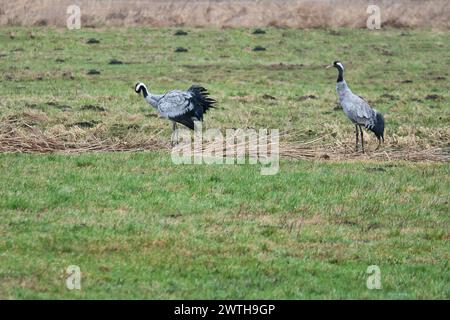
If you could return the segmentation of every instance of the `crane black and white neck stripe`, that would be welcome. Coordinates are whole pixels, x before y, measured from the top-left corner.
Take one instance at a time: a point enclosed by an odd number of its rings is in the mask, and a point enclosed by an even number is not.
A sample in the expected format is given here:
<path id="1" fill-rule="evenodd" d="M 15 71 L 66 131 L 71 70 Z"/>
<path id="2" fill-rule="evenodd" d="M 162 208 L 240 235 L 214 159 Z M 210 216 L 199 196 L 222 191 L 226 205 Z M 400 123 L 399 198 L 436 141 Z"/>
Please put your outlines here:
<path id="1" fill-rule="evenodd" d="M 360 97 L 352 93 L 344 79 L 344 65 L 339 61 L 335 61 L 327 68 L 334 67 L 338 70 L 338 75 L 336 87 L 336 90 L 339 97 L 339 102 L 348 118 L 355 124 L 356 134 L 356 150 L 358 150 L 358 138 L 360 132 L 361 138 L 362 150 L 364 153 L 364 144 L 362 126 L 374 133 L 379 142 L 377 150 L 380 146 L 382 140 L 384 143 L 384 126 L 385 124 L 383 115 L 374 109 L 372 109 L 366 101 Z M 357 132 L 359 127 L 359 133 Z"/>
<path id="2" fill-rule="evenodd" d="M 135 92 L 139 94 L 142 93 L 144 98 L 152 107 L 156 109 L 161 117 L 169 119 L 173 122 L 173 131 L 177 130 L 177 123 L 182 124 L 190 129 L 195 130 L 195 121 L 203 121 L 203 116 L 205 112 L 211 108 L 214 108 L 215 100 L 209 97 L 208 91 L 203 87 L 195 85 L 191 86 L 187 91 L 173 90 L 163 94 L 153 94 L 149 92 L 144 83 L 137 83 L 135 86 Z"/>

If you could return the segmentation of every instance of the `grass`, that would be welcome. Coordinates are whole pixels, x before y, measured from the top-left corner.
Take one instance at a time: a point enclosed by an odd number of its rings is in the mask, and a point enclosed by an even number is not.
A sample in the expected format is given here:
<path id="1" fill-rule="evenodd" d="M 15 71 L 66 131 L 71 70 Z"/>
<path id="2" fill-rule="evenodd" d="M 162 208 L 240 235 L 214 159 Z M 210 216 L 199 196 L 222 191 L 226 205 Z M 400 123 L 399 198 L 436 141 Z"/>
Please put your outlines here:
<path id="1" fill-rule="evenodd" d="M 66 156 L 60 155 L 1 155 L 0 249 L 2 253 L 0 292 L 2 298 L 234 298 L 285 298 L 289 299 L 320 298 L 449 298 L 448 208 L 449 166 L 442 164 L 410 164 L 283 162 L 278 175 L 268 177 L 260 175 L 258 166 L 175 166 L 164 153 L 107 153 Z M 65 289 L 64 271 L 68 265 L 79 265 L 83 274 L 81 292 Z M 367 266 L 380 265 L 382 276 L 382 290 L 366 289 Z"/>
<path id="2" fill-rule="evenodd" d="M 174 165 L 166 151 L 135 153 L 90 153 L 73 155 L 0 153 L 0 298 L 67 298 L 119 299 L 270 298 L 300 299 L 321 298 L 407 299 L 450 298 L 448 193 L 450 189 L 449 163 L 413 163 L 398 161 L 282 161 L 278 175 L 261 177 L 259 165 L 226 165 L 220 166 Z M 449 33 L 423 30 L 311 30 L 267 29 L 265 35 L 253 35 L 250 29 L 186 29 L 188 36 L 174 36 L 176 29 L 122 29 L 73 31 L 49 28 L 3 28 L 0 34 L 0 112 L 3 119 L 17 118 L 62 140 L 84 140 L 90 133 L 119 141 L 148 138 L 166 142 L 171 130 L 167 121 L 153 117 L 154 113 L 132 89 L 137 80 L 145 81 L 154 92 L 188 87 L 193 83 L 204 84 L 220 102 L 220 108 L 205 116 L 207 127 L 229 128 L 233 127 L 274 128 L 293 133 L 287 138 L 293 141 L 306 141 L 330 134 L 322 143 L 353 144 L 353 127 L 336 106 L 335 72 L 323 68 L 336 58 L 345 62 L 349 86 L 387 116 L 387 150 L 448 146 L 449 100 Z M 77 264 L 82 270 L 82 291 L 65 288 L 65 268 Z M 382 290 L 366 289 L 366 268 L 378 264 L 382 274 Z M 375 138 L 367 135 L 369 152 L 376 144 Z M 97 38 L 100 43 L 86 44 L 89 38 Z M 174 53 L 177 47 L 187 48 L 188 52 Z M 251 51 L 256 46 L 266 47 L 266 51 Z M 114 58 L 124 64 L 108 64 Z M 79 127 L 88 121 L 93 127 Z M 100 74 L 87 74 L 96 69 Z M 34 38 L 27 36 L 32 29 Z"/>
<path id="3" fill-rule="evenodd" d="M 156 136 L 166 141 L 170 133 L 170 126 L 165 120 L 154 118 L 155 113 L 132 89 L 136 81 L 144 81 L 154 93 L 160 93 L 174 88 L 187 89 L 193 82 L 205 85 L 220 102 L 220 109 L 206 116 L 207 126 L 214 128 L 273 128 L 293 132 L 290 137 L 293 141 L 305 141 L 329 134 L 324 144 L 336 141 L 354 146 L 354 128 L 340 110 L 334 110 L 337 99 L 335 89 L 336 70 L 326 70 L 325 66 L 339 58 L 346 66 L 346 79 L 354 92 L 364 97 L 386 117 L 387 147 L 392 149 L 419 148 L 448 145 L 449 101 L 450 84 L 448 71 L 450 32 L 408 31 L 395 29 L 378 32 L 344 29 L 336 31 L 312 30 L 268 29 L 265 35 L 253 35 L 249 29 L 187 29 L 188 36 L 174 36 L 176 29 L 116 29 L 100 31 L 91 29 L 77 31 L 47 28 L 35 28 L 33 40 L 27 35 L 31 29 L 17 28 L 5 28 L 0 35 L 0 70 L 3 76 L 0 92 L 3 98 L 0 104 L 1 115 L 25 119 L 37 128 L 68 138 L 75 135 L 77 140 L 84 137 L 74 127 L 78 125 L 102 138 L 109 137 L 133 140 L 141 134 Z M 367 134 L 368 146 L 376 146 L 376 138 Z M 176 47 L 185 47 L 189 52 L 175 53 Z M 109 64 L 112 59 L 121 60 L 123 65 Z M 252 51 L 255 46 L 265 47 L 266 51 Z M 90 38 L 97 39 L 101 43 L 87 44 Z M 91 70 L 100 71 L 97 75 L 88 74 Z"/>

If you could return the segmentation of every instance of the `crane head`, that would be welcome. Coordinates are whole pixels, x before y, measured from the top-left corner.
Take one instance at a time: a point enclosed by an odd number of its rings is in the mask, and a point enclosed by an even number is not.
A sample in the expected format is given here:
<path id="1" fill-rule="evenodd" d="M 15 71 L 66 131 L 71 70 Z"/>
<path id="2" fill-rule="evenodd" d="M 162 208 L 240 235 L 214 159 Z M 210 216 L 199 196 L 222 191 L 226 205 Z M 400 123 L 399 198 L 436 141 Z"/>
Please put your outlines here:
<path id="1" fill-rule="evenodd" d="M 135 91 L 138 95 L 139 94 L 142 92 L 145 99 L 147 97 L 148 93 L 146 86 L 141 82 L 139 82 L 135 84 Z"/>
<path id="2" fill-rule="evenodd" d="M 139 82 L 135 84 L 135 91 L 136 93 L 140 93 L 140 92 L 142 89 L 143 83 Z"/>
<path id="3" fill-rule="evenodd" d="M 335 61 L 330 65 L 326 67 L 327 69 L 333 67 L 337 68 L 339 70 L 344 71 L 344 67 L 342 63 L 338 60 Z"/>

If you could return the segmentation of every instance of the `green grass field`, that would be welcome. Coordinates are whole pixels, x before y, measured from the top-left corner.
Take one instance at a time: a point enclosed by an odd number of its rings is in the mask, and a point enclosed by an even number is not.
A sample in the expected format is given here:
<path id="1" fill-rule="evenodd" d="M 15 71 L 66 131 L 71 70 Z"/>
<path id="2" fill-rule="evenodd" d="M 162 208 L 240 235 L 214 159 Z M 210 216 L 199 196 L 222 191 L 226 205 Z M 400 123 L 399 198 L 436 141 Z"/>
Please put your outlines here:
<path id="1" fill-rule="evenodd" d="M 450 217 L 449 213 L 450 169 L 448 162 L 375 161 L 368 158 L 346 161 L 281 159 L 280 172 L 272 176 L 260 176 L 260 165 L 174 165 L 165 146 L 170 138 L 170 123 L 160 118 L 132 89 L 136 81 L 144 81 L 155 94 L 174 88 L 185 89 L 195 82 L 204 85 L 219 102 L 219 108 L 204 116 L 206 128 L 273 128 L 290 133 L 281 139 L 301 143 L 317 139 L 317 146 L 324 150 L 341 146 L 343 151 L 354 148 L 354 127 L 337 107 L 335 88 L 336 71 L 323 68 L 337 58 L 346 65 L 346 79 L 353 91 L 367 99 L 385 115 L 387 126 L 384 153 L 449 147 L 450 97 L 450 32 L 388 29 L 377 32 L 365 30 L 310 30 L 266 29 L 266 34 L 254 35 L 250 29 L 186 29 L 188 36 L 174 36 L 175 29 L 84 29 L 77 31 L 48 28 L 2 28 L 0 32 L 0 126 L 15 129 L 14 137 L 0 127 L 0 149 L 11 152 L 21 136 L 25 145 L 38 133 L 61 144 L 82 143 L 89 145 L 94 139 L 123 143 L 154 141 L 158 150 L 142 152 L 52 153 L 53 154 L 0 152 L 0 298 L 103 299 L 194 299 L 198 298 L 273 299 L 343 298 L 348 299 L 450 299 Z M 81 290 L 66 289 L 67 266 L 78 265 L 82 271 Z M 381 271 L 381 290 L 368 290 L 366 267 L 377 264 Z M 367 133 L 366 147 L 370 156 L 377 144 L 375 137 Z M 264 46 L 266 51 L 253 51 L 254 46 Z M 176 47 L 188 48 L 188 52 L 175 52 Z M 112 59 L 120 60 L 124 64 L 109 64 Z M 92 37 L 100 43 L 87 44 Z M 88 74 L 93 68 L 101 74 Z"/>

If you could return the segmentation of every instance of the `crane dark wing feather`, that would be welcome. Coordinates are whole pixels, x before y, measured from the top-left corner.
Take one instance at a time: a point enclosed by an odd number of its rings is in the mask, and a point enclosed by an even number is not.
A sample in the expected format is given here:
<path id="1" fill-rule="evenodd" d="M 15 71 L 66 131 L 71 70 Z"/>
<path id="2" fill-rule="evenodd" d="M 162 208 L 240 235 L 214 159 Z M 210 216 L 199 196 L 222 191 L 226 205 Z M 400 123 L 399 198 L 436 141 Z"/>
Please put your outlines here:
<path id="1" fill-rule="evenodd" d="M 192 95 L 190 99 L 194 107 L 194 115 L 200 122 L 203 118 L 203 114 L 207 112 L 207 110 L 214 107 L 214 105 L 217 101 L 209 97 L 209 93 L 206 88 L 197 85 L 193 85 L 186 91 Z"/>
<path id="2" fill-rule="evenodd" d="M 169 118 L 172 120 L 178 123 L 182 124 L 192 130 L 194 130 L 194 123 L 193 119 L 189 114 L 185 114 L 185 115 Z"/>

